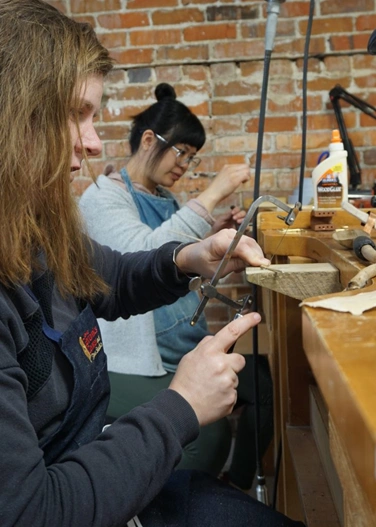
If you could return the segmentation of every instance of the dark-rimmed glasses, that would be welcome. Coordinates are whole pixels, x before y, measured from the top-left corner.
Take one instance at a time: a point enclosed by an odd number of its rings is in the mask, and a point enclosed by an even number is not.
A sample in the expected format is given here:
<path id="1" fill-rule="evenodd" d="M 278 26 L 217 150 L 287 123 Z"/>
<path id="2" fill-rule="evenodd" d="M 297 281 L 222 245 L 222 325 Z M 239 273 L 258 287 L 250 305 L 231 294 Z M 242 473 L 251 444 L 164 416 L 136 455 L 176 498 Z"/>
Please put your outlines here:
<path id="1" fill-rule="evenodd" d="M 195 169 L 200 163 L 201 159 L 195 155 L 191 155 L 183 149 L 180 149 L 175 146 L 171 146 L 172 150 L 176 153 L 176 164 L 179 166 L 187 165 L 187 168 Z M 156 138 L 163 142 L 163 143 L 168 144 L 168 141 L 157 133 L 155 133 Z"/>

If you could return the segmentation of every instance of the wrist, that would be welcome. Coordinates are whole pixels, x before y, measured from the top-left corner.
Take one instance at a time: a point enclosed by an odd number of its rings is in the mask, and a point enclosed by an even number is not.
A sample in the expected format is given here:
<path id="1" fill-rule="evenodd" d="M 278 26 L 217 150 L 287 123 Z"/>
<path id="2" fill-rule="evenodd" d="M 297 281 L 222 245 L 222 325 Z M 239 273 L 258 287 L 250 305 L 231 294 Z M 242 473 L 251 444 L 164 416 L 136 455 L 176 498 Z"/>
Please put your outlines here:
<path id="1" fill-rule="evenodd" d="M 216 198 L 214 193 L 213 192 L 209 192 L 206 190 L 201 193 L 196 199 L 204 206 L 209 213 L 212 213 L 216 206 L 221 200 L 220 198 Z M 209 187 L 208 191 L 211 188 Z"/>
<path id="2" fill-rule="evenodd" d="M 191 244 L 192 243 L 182 243 L 176 247 L 173 252 L 173 262 L 177 268 L 178 272 L 186 276 L 189 280 L 189 290 L 193 291 L 199 289 L 202 283 L 201 277 L 195 274 L 190 274 L 188 269 L 184 268 L 184 264 L 182 267 L 177 261 L 178 256 L 182 249 Z"/>

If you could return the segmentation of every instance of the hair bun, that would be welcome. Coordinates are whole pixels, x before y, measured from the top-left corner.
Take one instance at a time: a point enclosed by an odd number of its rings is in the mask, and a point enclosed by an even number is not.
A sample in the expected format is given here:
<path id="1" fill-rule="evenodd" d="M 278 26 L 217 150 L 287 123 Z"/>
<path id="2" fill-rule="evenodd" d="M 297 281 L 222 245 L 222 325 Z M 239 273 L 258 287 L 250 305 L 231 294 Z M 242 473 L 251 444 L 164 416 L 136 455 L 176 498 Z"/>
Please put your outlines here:
<path id="1" fill-rule="evenodd" d="M 175 100 L 176 98 L 176 93 L 174 89 L 170 84 L 166 83 L 161 83 L 156 86 L 155 90 L 155 94 L 157 101 L 159 101 L 163 99 L 171 99 Z"/>

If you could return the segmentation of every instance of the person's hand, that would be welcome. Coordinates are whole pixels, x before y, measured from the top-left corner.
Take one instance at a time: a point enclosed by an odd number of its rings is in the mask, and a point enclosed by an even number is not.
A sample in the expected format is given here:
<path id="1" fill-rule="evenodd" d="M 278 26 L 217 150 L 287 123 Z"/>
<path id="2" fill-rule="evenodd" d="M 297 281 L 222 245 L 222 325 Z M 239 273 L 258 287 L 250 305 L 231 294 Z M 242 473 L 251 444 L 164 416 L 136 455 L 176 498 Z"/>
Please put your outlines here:
<path id="1" fill-rule="evenodd" d="M 224 229 L 219 232 L 199 242 L 187 245 L 177 252 L 175 262 L 180 271 L 187 274 L 198 274 L 206 278 L 211 278 L 216 270 L 236 234 L 235 229 Z M 266 265 L 270 265 L 270 260 L 266 259 L 261 248 L 254 239 L 247 236 L 242 236 L 237 245 L 232 256 L 229 260 L 222 276 L 224 276 L 232 272 L 240 272 L 250 265 L 255 266 Z"/>
<path id="2" fill-rule="evenodd" d="M 229 211 L 220 215 L 216 217 L 215 221 L 211 228 L 210 235 L 214 234 L 225 228 L 237 228 L 242 222 L 246 214 L 246 211 L 241 209 L 237 207 L 232 207 Z"/>
<path id="3" fill-rule="evenodd" d="M 217 205 L 225 198 L 232 194 L 239 186 L 249 180 L 251 175 L 250 172 L 250 167 L 246 164 L 233 164 L 229 165 L 225 165 L 213 180 L 209 187 L 200 194 L 197 199 L 202 203 L 209 212 L 212 212 Z"/>
<path id="4" fill-rule="evenodd" d="M 184 356 L 181 360 L 169 388 L 174 390 L 184 397 L 194 410 L 201 426 L 215 421 L 231 413 L 237 398 L 238 372 L 242 370 L 245 364 L 244 356 L 236 353 L 226 354 L 229 349 L 239 337 L 259 322 L 261 318 L 258 313 L 250 313 L 231 322 L 214 336 L 205 337 L 194 350 Z"/>

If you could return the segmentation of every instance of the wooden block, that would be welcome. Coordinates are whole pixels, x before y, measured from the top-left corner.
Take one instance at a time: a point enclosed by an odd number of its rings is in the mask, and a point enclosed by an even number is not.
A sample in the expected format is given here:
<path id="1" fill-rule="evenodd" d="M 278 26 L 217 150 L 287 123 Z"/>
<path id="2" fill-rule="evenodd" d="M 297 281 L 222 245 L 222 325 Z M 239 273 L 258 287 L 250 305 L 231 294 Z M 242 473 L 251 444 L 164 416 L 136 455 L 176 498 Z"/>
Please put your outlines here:
<path id="1" fill-rule="evenodd" d="M 333 216 L 334 218 L 335 211 L 317 210 L 312 210 L 311 215 L 311 219 L 310 228 L 315 231 L 330 231 L 334 230 L 335 226 L 332 222 Z"/>
<path id="2" fill-rule="evenodd" d="M 270 265 L 268 269 L 257 267 L 250 267 L 246 269 L 246 275 L 247 281 L 293 298 L 301 300 L 308 298 L 336 292 L 342 291 L 343 289 L 339 281 L 339 272 L 335 267 L 328 263 L 308 263 L 306 264 L 280 264 Z"/>

